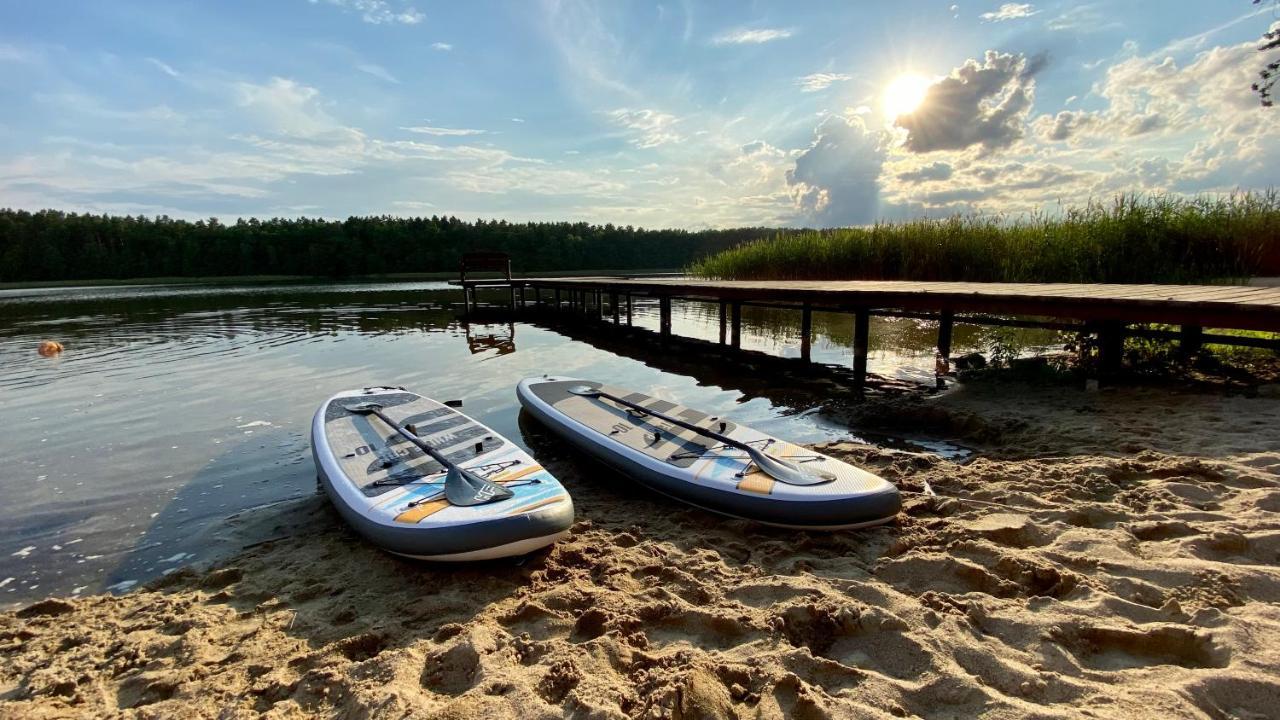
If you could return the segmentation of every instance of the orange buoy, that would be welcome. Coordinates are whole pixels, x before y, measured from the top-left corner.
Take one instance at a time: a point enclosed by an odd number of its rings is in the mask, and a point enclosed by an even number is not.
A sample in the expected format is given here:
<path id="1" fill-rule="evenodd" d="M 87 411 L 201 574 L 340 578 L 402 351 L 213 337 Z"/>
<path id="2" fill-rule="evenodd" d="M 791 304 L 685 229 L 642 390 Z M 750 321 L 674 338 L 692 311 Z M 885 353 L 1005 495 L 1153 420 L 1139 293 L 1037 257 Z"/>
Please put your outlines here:
<path id="1" fill-rule="evenodd" d="M 40 343 L 38 347 L 38 352 L 41 356 L 48 357 L 56 355 L 62 352 L 64 348 L 62 344 L 56 341 L 47 340 Z"/>

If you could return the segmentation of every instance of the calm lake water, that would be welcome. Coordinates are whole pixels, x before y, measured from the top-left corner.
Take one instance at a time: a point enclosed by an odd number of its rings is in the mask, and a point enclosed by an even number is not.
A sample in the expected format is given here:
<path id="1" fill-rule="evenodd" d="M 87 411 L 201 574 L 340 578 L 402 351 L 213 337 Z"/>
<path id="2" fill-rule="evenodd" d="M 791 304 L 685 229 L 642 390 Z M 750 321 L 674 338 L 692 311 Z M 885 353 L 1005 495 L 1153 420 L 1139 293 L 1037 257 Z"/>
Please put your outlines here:
<path id="1" fill-rule="evenodd" d="M 231 517 L 253 508 L 270 513 L 272 506 L 317 492 L 308 439 L 310 415 L 336 390 L 376 384 L 401 385 L 441 400 L 463 399 L 464 411 L 526 447 L 513 386 L 523 377 L 551 372 L 601 379 L 714 412 L 800 442 L 846 439 L 858 432 L 823 414 L 818 403 L 758 390 L 721 364 L 669 363 L 653 339 L 591 343 L 592 332 L 525 320 L 466 323 L 459 310 L 461 294 L 442 283 L 246 286 L 147 286 L 0 291 L 0 457 L 0 607 L 50 595 L 122 590 L 227 549 L 213 541 Z M 934 329 L 928 322 L 874 319 L 871 372 L 932 384 Z M 799 356 L 797 312 L 745 310 L 742 346 L 780 356 Z M 850 362 L 851 318 L 816 313 L 814 360 L 846 367 Z M 676 304 L 673 321 L 676 334 L 713 340 L 718 336 L 718 310 L 710 304 Z M 987 345 L 990 334 L 957 325 L 956 351 Z M 639 300 L 635 325 L 657 330 L 657 305 Z M 45 359 L 34 351 L 43 339 L 57 339 L 67 347 L 62 355 Z M 1023 343 L 1051 337 L 1022 335 Z"/>

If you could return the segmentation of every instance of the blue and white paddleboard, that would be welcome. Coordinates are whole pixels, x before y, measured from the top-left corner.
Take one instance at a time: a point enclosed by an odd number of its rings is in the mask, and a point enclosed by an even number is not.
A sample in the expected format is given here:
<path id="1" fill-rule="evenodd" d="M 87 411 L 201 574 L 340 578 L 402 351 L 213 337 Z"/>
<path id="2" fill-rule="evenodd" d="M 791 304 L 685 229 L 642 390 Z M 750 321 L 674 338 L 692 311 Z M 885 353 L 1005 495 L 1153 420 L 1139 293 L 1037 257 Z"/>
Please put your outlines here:
<path id="1" fill-rule="evenodd" d="M 338 393 L 321 405 L 312 422 L 312 445 L 319 479 L 341 516 L 369 541 L 395 554 L 436 561 L 472 561 L 519 555 L 547 546 L 568 535 L 575 514 L 571 498 L 557 479 L 514 443 L 451 407 L 400 388 L 372 387 Z M 466 507 L 453 505 L 443 496 L 444 468 L 380 418 L 347 409 L 373 402 L 392 420 L 406 427 L 451 462 L 513 491 L 512 498 Z"/>
<path id="2" fill-rule="evenodd" d="M 865 470 L 741 425 L 641 393 L 572 378 L 547 376 L 522 380 L 516 389 L 520 403 L 529 413 L 574 446 L 658 492 L 708 510 L 776 526 L 817 530 L 834 530 L 864 527 L 889 522 L 901 510 L 899 491 L 893 484 Z M 799 486 L 778 481 L 755 466 L 745 452 L 607 398 L 583 396 L 583 388 L 595 388 L 633 404 L 724 435 L 828 480 Z"/>

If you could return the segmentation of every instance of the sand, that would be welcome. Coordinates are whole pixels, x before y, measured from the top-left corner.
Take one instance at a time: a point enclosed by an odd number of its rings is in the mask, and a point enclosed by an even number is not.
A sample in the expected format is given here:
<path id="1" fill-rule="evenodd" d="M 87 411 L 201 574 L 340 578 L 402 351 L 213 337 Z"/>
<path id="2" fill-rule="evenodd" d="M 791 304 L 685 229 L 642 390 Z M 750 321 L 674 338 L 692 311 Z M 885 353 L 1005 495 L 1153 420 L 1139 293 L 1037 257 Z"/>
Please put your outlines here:
<path id="1" fill-rule="evenodd" d="M 938 493 L 992 504 L 910 495 L 897 523 L 869 531 L 811 534 L 770 529 L 685 508 L 636 489 L 603 469 L 568 463 L 557 443 L 542 440 L 534 449 L 573 491 L 580 518 L 569 540 L 523 561 L 450 568 L 399 561 L 351 537 L 319 496 L 253 520 L 284 539 L 244 550 L 213 567 L 183 572 L 128 595 L 49 600 L 0 616 L 0 714 L 4 717 L 542 717 L 618 718 L 1033 717 L 1265 718 L 1280 713 L 1280 400 L 1132 389 L 1088 393 L 1068 388 L 978 384 L 938 399 L 891 399 L 866 410 L 888 425 L 949 434 L 979 451 L 968 464 L 850 444 L 826 447 L 916 491 L 927 481 Z"/>

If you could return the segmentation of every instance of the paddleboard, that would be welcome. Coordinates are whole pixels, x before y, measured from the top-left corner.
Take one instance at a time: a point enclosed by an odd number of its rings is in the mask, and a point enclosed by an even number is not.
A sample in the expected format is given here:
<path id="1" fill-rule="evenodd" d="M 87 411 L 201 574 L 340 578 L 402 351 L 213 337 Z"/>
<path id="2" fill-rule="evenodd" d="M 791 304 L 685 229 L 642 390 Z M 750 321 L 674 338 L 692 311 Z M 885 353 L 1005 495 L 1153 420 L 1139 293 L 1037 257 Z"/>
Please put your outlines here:
<path id="1" fill-rule="evenodd" d="M 899 492 L 893 484 L 865 470 L 728 420 L 637 392 L 569 377 L 547 376 L 522 380 L 517 387 L 518 399 L 527 412 L 572 445 L 656 491 L 676 499 L 715 512 L 777 526 L 815 530 L 837 530 L 870 526 L 891 521 L 901 509 Z M 745 452 L 605 398 L 574 394 L 584 386 L 597 389 L 626 401 L 718 433 L 751 446 L 813 473 L 834 478 L 814 485 L 794 485 L 778 481 L 753 466 Z"/>
<path id="2" fill-rule="evenodd" d="M 400 555 L 435 561 L 474 561 L 525 554 L 566 537 L 575 517 L 571 498 L 555 477 L 515 444 L 456 409 L 401 388 L 371 387 L 337 393 L 322 405 L 312 421 L 312 444 L 319 480 L 341 516 L 360 534 L 379 547 Z M 389 418 L 411 430 L 451 462 L 513 491 L 512 498 L 463 507 L 450 504 L 443 494 L 444 468 L 379 417 L 347 409 L 366 403 L 376 403 Z"/>

